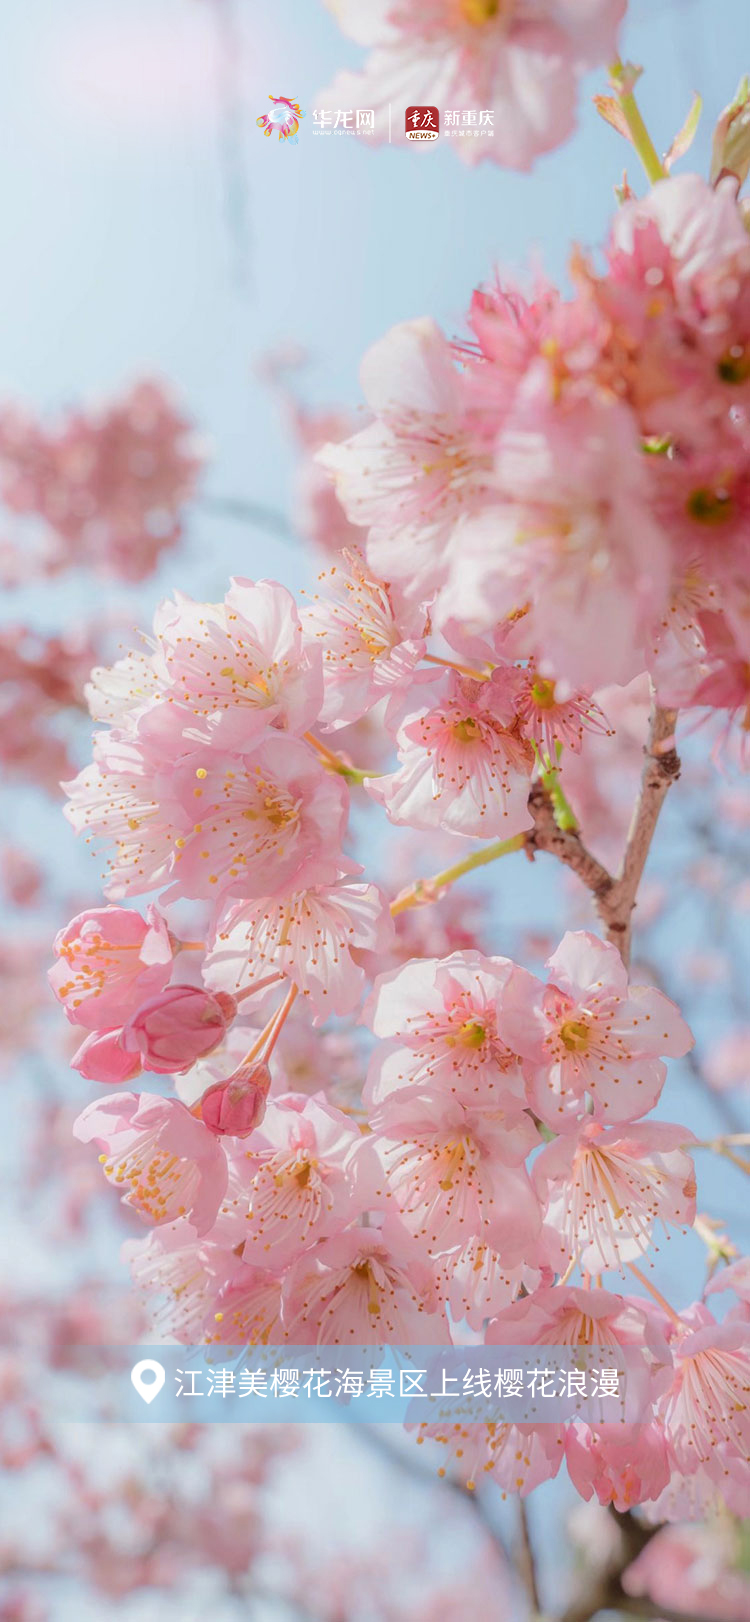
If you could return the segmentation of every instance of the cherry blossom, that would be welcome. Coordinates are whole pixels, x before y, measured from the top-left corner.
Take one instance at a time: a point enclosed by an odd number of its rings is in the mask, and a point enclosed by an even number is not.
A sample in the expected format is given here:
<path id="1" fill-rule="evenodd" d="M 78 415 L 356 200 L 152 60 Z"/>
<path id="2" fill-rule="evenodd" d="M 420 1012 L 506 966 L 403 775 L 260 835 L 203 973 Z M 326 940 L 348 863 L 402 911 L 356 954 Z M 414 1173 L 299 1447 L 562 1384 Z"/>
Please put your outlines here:
<path id="1" fill-rule="evenodd" d="M 437 827 L 472 837 L 513 837 L 532 822 L 527 808 L 528 786 L 534 762 L 532 747 L 514 731 L 515 716 L 503 672 L 496 672 L 488 681 L 480 683 L 452 675 L 442 702 L 408 717 L 398 732 L 399 769 L 392 775 L 368 780 L 368 793 L 384 806 L 390 821 L 426 828 Z"/>
<path id="2" fill-rule="evenodd" d="M 100 759 L 66 786 L 71 798 L 66 812 L 76 829 L 116 842 L 108 893 L 113 897 L 152 890 L 172 878 L 170 897 L 210 898 L 223 893 L 267 895 L 280 888 L 303 885 L 306 876 L 323 882 L 338 877 L 342 862 L 337 847 L 346 812 L 346 786 L 321 768 L 313 750 L 298 739 L 280 739 L 273 733 L 251 753 L 236 755 L 215 751 L 191 751 L 170 765 L 152 744 L 143 749 L 135 743 L 100 737 Z"/>
<path id="3" fill-rule="evenodd" d="M 116 402 L 87 414 L 75 410 L 55 428 L 47 429 L 14 407 L 0 412 L 0 486 L 5 503 L 14 513 L 42 517 L 54 536 L 53 569 L 66 564 L 93 565 L 101 572 L 129 581 L 137 581 L 151 573 L 162 550 L 175 545 L 181 533 L 181 508 L 193 492 L 201 462 L 186 419 L 182 417 L 160 383 L 142 380 Z"/>
<path id="4" fill-rule="evenodd" d="M 430 1098 L 438 1103 L 450 1096 L 469 1106 L 494 1112 L 503 1109 L 518 1114 L 526 1107 L 525 1086 L 518 1057 L 500 1035 L 502 1002 L 516 968 L 508 958 L 488 958 L 476 952 L 457 952 L 442 960 L 420 959 L 378 978 L 363 1015 L 381 1041 L 373 1054 L 365 1097 L 370 1106 L 388 1106 L 389 1099 Z"/>
<path id="5" fill-rule="evenodd" d="M 301 734 L 318 718 L 322 700 L 319 654 L 304 643 L 294 600 L 285 588 L 271 581 L 252 582 L 239 578 L 233 580 L 222 604 L 195 603 L 178 592 L 175 603 L 162 603 L 153 620 L 158 657 L 165 673 L 163 699 L 186 709 L 184 735 L 223 747 L 245 751 L 252 737 L 261 735 L 268 726 Z"/>
<path id="6" fill-rule="evenodd" d="M 342 445 L 326 445 L 317 458 L 335 479 L 337 494 L 349 519 L 369 530 L 367 552 L 369 565 L 383 580 L 396 581 L 415 603 L 432 595 L 445 573 L 445 562 L 457 526 L 465 513 L 480 509 L 492 485 L 492 420 L 472 411 L 449 344 L 434 322 L 423 320 L 400 325 L 368 351 L 361 368 L 362 388 L 376 420 Z"/>
<path id="7" fill-rule="evenodd" d="M 747 1399 L 750 1388 L 750 1359 L 747 1348 L 747 1319 L 731 1311 L 723 1323 L 718 1325 L 706 1307 L 699 1305 L 683 1316 L 672 1344 L 675 1367 L 674 1383 L 662 1398 L 660 1410 L 668 1441 L 678 1465 L 689 1475 L 702 1466 L 736 1512 L 741 1514 L 750 1478 L 750 1410 Z"/>
<path id="8" fill-rule="evenodd" d="M 372 50 L 361 74 L 340 73 L 330 89 L 315 98 L 319 107 L 364 106 L 375 108 L 382 140 L 387 103 L 440 104 L 445 107 L 490 109 L 494 139 L 456 142 L 461 157 L 471 165 L 486 158 L 516 169 L 528 170 L 538 156 L 564 142 L 575 127 L 578 80 L 586 70 L 615 56 L 617 32 L 625 9 L 624 0 L 590 0 L 575 8 L 563 0 L 541 5 L 538 0 L 458 0 L 432 0 L 426 5 L 413 0 L 379 0 L 364 9 L 356 0 L 327 0 L 345 34 Z M 394 139 L 403 140 L 403 131 L 395 128 Z"/>
<path id="9" fill-rule="evenodd" d="M 319 719 L 333 729 L 356 720 L 383 697 L 393 701 L 410 693 L 416 681 L 430 675 L 423 671 L 418 679 L 415 672 L 425 652 L 425 614 L 394 602 L 394 593 L 385 582 L 369 577 L 362 555 L 352 548 L 341 553 L 336 563 L 318 579 L 324 591 L 316 592 L 301 618 L 306 637 L 322 648 L 325 697 Z"/>
<path id="10" fill-rule="evenodd" d="M 546 987 L 531 976 L 516 974 L 509 990 L 503 1017 L 503 1035 L 523 1056 L 534 1108 L 557 1131 L 575 1130 L 588 1095 L 595 1120 L 626 1121 L 638 1118 L 658 1101 L 667 1071 L 659 1055 L 682 1056 L 693 1046 L 690 1031 L 675 1006 L 661 993 L 647 986 L 631 986 L 617 949 L 586 932 L 568 932 L 548 963 L 551 979 Z"/>
<path id="11" fill-rule="evenodd" d="M 170 977 L 172 966 L 172 947 L 166 922 L 155 907 L 148 907 L 145 919 L 139 913 L 118 907 L 106 907 L 84 911 L 58 933 L 53 946 L 57 961 L 49 973 L 50 984 L 72 1023 L 101 1031 L 121 1026 L 142 1001 L 161 991 Z"/>
<path id="12" fill-rule="evenodd" d="M 437 1344 L 447 1340 L 447 1324 L 440 1309 L 434 1278 L 416 1243 L 394 1218 L 389 1217 L 382 1228 L 353 1228 L 325 1240 L 293 1264 L 285 1278 L 283 1290 L 283 1314 L 287 1337 L 292 1343 L 376 1345 L 380 1342 L 402 1344 Z"/>
<path id="13" fill-rule="evenodd" d="M 227 1182 L 227 1169 L 224 1154 L 218 1143 L 179 1101 L 144 1093 L 138 1098 L 128 1094 L 117 1094 L 103 1102 L 87 1105 L 73 1128 L 80 1141 L 97 1143 L 103 1151 L 100 1158 L 106 1178 L 123 1191 L 123 1198 L 145 1221 L 157 1225 L 187 1214 L 197 1233 L 206 1232 L 214 1220 Z"/>
<path id="14" fill-rule="evenodd" d="M 331 1107 L 323 1098 L 285 1094 L 269 1105 L 262 1124 L 236 1161 L 236 1176 L 232 1183 L 233 1204 L 240 1218 L 237 1231 L 244 1242 L 243 1259 L 257 1266 L 284 1266 L 305 1248 L 347 1226 L 358 1202 L 362 1208 L 374 1202 L 376 1191 L 376 1167 L 359 1132 L 341 1112 Z"/>
<path id="15" fill-rule="evenodd" d="M 525 1170 L 520 1165 L 536 1139 L 536 1130 L 528 1115 L 472 1110 L 455 1101 L 442 1106 L 423 1098 L 414 1099 L 396 1094 L 372 1118 L 390 1192 L 399 1207 L 404 1222 L 420 1238 L 430 1256 L 478 1237 L 499 1250 L 507 1264 L 531 1257 L 541 1226 L 539 1206 Z"/>
<path id="16" fill-rule="evenodd" d="M 564 1459 L 565 1430 L 563 1426 L 546 1423 L 542 1425 L 517 1425 L 503 1421 L 498 1403 L 498 1419 L 485 1424 L 454 1422 L 420 1422 L 418 1430 L 417 1442 L 435 1441 L 445 1449 L 444 1457 L 455 1467 L 469 1490 L 473 1491 L 489 1476 L 504 1492 L 524 1497 L 557 1474 Z M 446 1475 L 445 1465 L 441 1464 L 438 1474 Z"/>
<path id="17" fill-rule="evenodd" d="M 559 1238 L 561 1272 L 573 1257 L 587 1273 L 596 1274 L 637 1258 L 654 1247 L 653 1230 L 656 1223 L 691 1227 L 695 1216 L 695 1169 L 686 1147 L 695 1140 L 689 1130 L 662 1122 L 646 1121 L 627 1126 L 606 1128 L 594 1123 L 582 1126 L 577 1136 L 565 1135 L 546 1145 L 534 1161 L 532 1181 L 546 1208 L 546 1222 Z"/>
<path id="18" fill-rule="evenodd" d="M 249 990 L 273 969 L 293 982 L 307 999 L 318 1023 L 332 1014 L 348 1014 L 360 1000 L 366 975 L 353 954 L 366 950 L 380 953 L 389 947 L 394 930 L 384 899 L 376 886 L 346 879 L 297 891 L 277 901 L 267 898 L 254 902 L 232 902 L 220 913 L 203 969 L 207 985 L 227 991 Z"/>
<path id="19" fill-rule="evenodd" d="M 635 1426 L 602 1425 L 595 1429 L 587 1425 L 575 1424 L 569 1427 L 566 1439 L 566 1462 L 571 1479 L 583 1498 L 590 1499 L 594 1493 L 601 1504 L 611 1504 L 622 1513 L 649 1499 L 656 1499 L 670 1480 L 670 1462 L 664 1433 L 654 1424 Z"/>

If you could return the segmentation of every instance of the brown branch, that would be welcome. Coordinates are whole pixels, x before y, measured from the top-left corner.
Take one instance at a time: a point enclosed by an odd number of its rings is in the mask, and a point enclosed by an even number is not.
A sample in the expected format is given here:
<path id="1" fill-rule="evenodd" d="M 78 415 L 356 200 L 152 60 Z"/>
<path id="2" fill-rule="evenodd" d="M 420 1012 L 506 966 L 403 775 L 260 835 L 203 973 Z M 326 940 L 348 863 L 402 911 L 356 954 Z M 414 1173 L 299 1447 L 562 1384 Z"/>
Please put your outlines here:
<path id="1" fill-rule="evenodd" d="M 654 703 L 651 715 L 645 761 L 639 793 L 630 826 L 622 868 L 600 914 L 607 930 L 607 938 L 617 944 L 627 967 L 630 959 L 632 916 L 640 883 L 663 804 L 671 784 L 679 778 L 681 766 L 675 745 L 676 711 L 663 709 Z"/>
<path id="2" fill-rule="evenodd" d="M 575 872 L 592 895 L 600 914 L 616 882 L 606 868 L 585 847 L 578 832 L 560 828 L 555 818 L 552 799 L 548 791 L 541 782 L 534 782 L 529 795 L 528 807 L 535 824 L 526 837 L 525 848 L 531 859 L 540 851 L 551 854 Z"/>
<path id="3" fill-rule="evenodd" d="M 621 1535 L 620 1546 L 603 1566 L 590 1573 L 586 1582 L 559 1618 L 559 1622 L 589 1622 L 601 1612 L 612 1611 L 645 1618 L 661 1619 L 665 1622 L 716 1622 L 716 1618 L 700 1613 L 682 1611 L 659 1603 L 647 1596 L 633 1596 L 624 1589 L 622 1579 L 625 1572 L 662 1528 L 658 1525 L 649 1526 L 638 1520 L 629 1512 L 620 1513 L 610 1506 L 609 1512 L 618 1525 Z"/>
<path id="4" fill-rule="evenodd" d="M 586 1573 L 584 1583 L 559 1618 L 559 1622 L 587 1622 L 601 1611 L 619 1609 L 626 1598 L 621 1579 L 624 1572 L 635 1560 L 658 1529 L 645 1526 L 629 1513 L 622 1514 L 610 1507 L 610 1513 L 620 1529 L 619 1545 L 603 1564 Z"/>
<path id="5" fill-rule="evenodd" d="M 667 790 L 680 775 L 680 762 L 673 742 L 677 711 L 662 709 L 654 703 L 651 716 L 644 769 L 629 832 L 621 871 L 615 878 L 587 849 L 576 831 L 561 829 L 556 822 L 551 797 L 541 783 L 534 784 L 529 797 L 529 808 L 534 819 L 534 827 L 526 838 L 526 850 L 532 857 L 538 850 L 550 852 L 574 871 L 591 894 L 608 940 L 617 946 L 625 964 L 629 967 L 632 917 L 638 890 Z"/>

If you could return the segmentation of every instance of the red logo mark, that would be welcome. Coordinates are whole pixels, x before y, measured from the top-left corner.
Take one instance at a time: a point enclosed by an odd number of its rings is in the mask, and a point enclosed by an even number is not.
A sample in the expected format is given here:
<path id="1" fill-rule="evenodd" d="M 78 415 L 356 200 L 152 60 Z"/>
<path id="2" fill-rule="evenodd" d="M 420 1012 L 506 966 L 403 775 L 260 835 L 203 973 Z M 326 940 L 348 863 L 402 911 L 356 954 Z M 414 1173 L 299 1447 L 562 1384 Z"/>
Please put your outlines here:
<path id="1" fill-rule="evenodd" d="M 440 114 L 438 108 L 433 106 L 412 106 L 406 109 L 405 122 L 405 131 L 407 140 L 420 142 L 437 140 L 439 135 Z"/>

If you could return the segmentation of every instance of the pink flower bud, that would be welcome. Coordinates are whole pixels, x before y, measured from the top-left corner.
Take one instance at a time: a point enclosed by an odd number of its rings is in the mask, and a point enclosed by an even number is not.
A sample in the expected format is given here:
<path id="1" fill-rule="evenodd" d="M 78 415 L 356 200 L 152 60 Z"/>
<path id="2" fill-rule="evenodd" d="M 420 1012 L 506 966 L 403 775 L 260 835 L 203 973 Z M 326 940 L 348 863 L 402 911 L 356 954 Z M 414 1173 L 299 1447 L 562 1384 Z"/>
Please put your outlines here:
<path id="1" fill-rule="evenodd" d="M 231 995 L 221 992 L 213 995 L 200 988 L 188 985 L 173 985 L 143 1004 L 123 1028 L 122 1045 L 130 1053 L 138 1053 L 145 1068 L 157 1073 L 179 1073 L 187 1070 L 200 1059 L 212 1051 L 223 1039 L 236 1013 L 237 1003 Z"/>
<path id="2" fill-rule="evenodd" d="M 111 1086 L 121 1086 L 138 1076 L 142 1068 L 140 1056 L 124 1049 L 121 1042 L 121 1031 L 115 1030 L 102 1034 L 93 1031 L 85 1039 L 71 1060 L 71 1066 L 87 1079 Z"/>
<path id="3" fill-rule="evenodd" d="M 199 1105 L 202 1121 L 213 1134 L 246 1137 L 260 1125 L 264 1117 L 271 1080 L 269 1068 L 264 1062 L 241 1067 L 228 1080 L 211 1086 L 203 1096 Z"/>

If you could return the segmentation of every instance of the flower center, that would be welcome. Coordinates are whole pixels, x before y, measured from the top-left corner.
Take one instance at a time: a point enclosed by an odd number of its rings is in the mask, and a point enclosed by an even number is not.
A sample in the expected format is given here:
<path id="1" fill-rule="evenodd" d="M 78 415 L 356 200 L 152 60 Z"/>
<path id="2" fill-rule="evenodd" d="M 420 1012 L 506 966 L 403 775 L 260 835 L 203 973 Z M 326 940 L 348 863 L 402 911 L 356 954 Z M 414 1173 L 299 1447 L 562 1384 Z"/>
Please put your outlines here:
<path id="1" fill-rule="evenodd" d="M 703 487 L 694 491 L 690 496 L 687 503 L 687 509 L 690 516 L 700 523 L 711 525 L 721 524 L 731 518 L 733 511 L 732 497 L 729 491 L 723 487 L 714 488 Z"/>
<path id="2" fill-rule="evenodd" d="M 452 729 L 453 736 L 459 741 L 468 743 L 476 741 L 482 737 L 481 728 L 479 722 L 470 716 L 453 724 Z"/>
<path id="3" fill-rule="evenodd" d="M 369 1261 L 365 1260 L 356 1264 L 353 1269 L 354 1275 L 365 1283 L 368 1296 L 368 1313 L 375 1318 L 380 1314 L 380 1292 Z"/>
<path id="4" fill-rule="evenodd" d="M 540 678 L 534 681 L 531 690 L 532 699 L 536 706 L 543 710 L 550 710 L 555 707 L 555 681 Z"/>
<path id="5" fill-rule="evenodd" d="M 471 25 L 480 26 L 495 19 L 501 11 L 503 0 L 460 0 L 460 9 L 463 20 Z"/>
<path id="6" fill-rule="evenodd" d="M 484 1044 L 486 1037 L 486 1028 L 477 1021 L 467 1020 L 461 1026 L 458 1033 L 459 1040 L 464 1047 L 471 1049 L 479 1049 Z"/>
<path id="7" fill-rule="evenodd" d="M 589 1044 L 590 1034 L 589 1028 L 586 1023 L 580 1020 L 567 1020 L 561 1025 L 559 1033 L 561 1041 L 569 1053 L 579 1053 L 585 1051 Z"/>
<path id="8" fill-rule="evenodd" d="M 750 345 L 736 344 L 731 347 L 720 359 L 717 364 L 718 375 L 722 380 L 731 384 L 740 384 L 750 380 Z"/>

